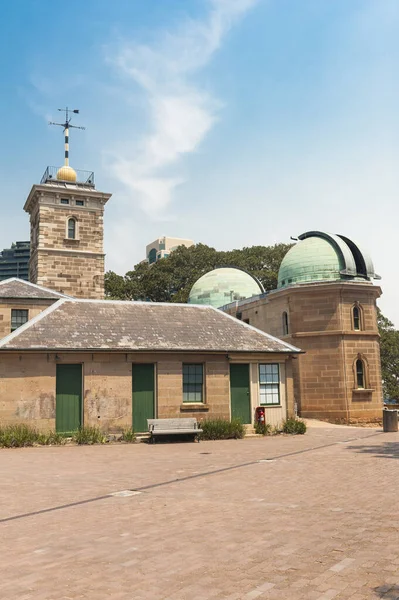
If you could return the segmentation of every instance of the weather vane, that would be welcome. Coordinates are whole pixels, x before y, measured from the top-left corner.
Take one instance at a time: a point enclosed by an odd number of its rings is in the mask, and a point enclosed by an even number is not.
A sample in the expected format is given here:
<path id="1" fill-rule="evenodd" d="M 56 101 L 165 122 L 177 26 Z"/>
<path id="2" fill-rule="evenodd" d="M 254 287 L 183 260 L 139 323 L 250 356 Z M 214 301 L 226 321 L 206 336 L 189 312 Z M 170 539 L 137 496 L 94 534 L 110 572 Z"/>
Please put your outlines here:
<path id="1" fill-rule="evenodd" d="M 84 130 L 87 128 L 80 126 L 75 126 L 70 124 L 71 120 L 71 113 L 75 114 L 79 114 L 79 109 L 74 109 L 72 110 L 67 107 L 64 109 L 58 109 L 58 111 L 65 113 L 65 122 L 63 123 L 49 122 L 50 125 L 55 125 L 63 127 L 65 136 L 65 159 L 64 166 L 69 168 L 69 129 L 74 128 Z"/>

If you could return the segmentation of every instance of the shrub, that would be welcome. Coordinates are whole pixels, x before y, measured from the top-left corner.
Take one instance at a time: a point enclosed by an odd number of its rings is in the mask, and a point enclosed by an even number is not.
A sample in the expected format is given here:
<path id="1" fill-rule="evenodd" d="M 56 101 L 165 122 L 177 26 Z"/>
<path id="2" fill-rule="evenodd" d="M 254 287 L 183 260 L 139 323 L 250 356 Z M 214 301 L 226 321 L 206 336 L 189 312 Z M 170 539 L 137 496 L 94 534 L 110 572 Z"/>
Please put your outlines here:
<path id="1" fill-rule="evenodd" d="M 43 434 L 43 441 L 39 442 L 40 443 L 44 445 L 62 445 L 66 443 L 66 438 L 62 433 L 54 432 L 56 431 L 51 431 L 51 432 L 47 434 Z"/>
<path id="2" fill-rule="evenodd" d="M 202 421 L 200 425 L 202 430 L 201 439 L 206 440 L 235 439 L 240 439 L 244 437 L 245 433 L 245 428 L 239 419 L 233 419 L 230 421 L 223 419 L 211 419 Z"/>
<path id="3" fill-rule="evenodd" d="M 271 435 L 272 431 L 272 427 L 269 423 L 265 423 L 257 422 L 255 425 L 255 433 L 259 435 Z"/>
<path id="4" fill-rule="evenodd" d="M 136 440 L 136 435 L 133 430 L 134 429 L 126 429 L 122 431 L 122 434 L 119 440 L 127 443 L 134 443 Z"/>
<path id="5" fill-rule="evenodd" d="M 61 434 L 55 432 L 45 433 L 39 432 L 34 428 L 25 424 L 16 424 L 3 427 L 0 427 L 0 447 L 12 448 L 23 447 L 30 447 L 36 445 L 59 445 L 65 442 Z"/>
<path id="6" fill-rule="evenodd" d="M 304 434 L 306 431 L 306 426 L 305 422 L 299 419 L 293 418 L 295 417 L 291 417 L 284 421 L 283 426 L 283 431 L 284 433 L 293 434 Z"/>
<path id="7" fill-rule="evenodd" d="M 97 427 L 81 427 L 72 435 L 72 440 L 79 445 L 104 444 L 106 440 L 105 436 L 101 430 Z"/>

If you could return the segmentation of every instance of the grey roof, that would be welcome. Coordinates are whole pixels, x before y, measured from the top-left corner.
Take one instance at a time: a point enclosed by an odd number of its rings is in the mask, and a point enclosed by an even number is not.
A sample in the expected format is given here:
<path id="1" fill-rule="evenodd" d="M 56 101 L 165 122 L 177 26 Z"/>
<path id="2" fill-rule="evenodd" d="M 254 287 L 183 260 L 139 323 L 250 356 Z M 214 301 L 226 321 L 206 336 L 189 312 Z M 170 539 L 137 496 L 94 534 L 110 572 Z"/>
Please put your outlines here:
<path id="1" fill-rule="evenodd" d="M 209 306 L 158 303 L 79 300 L 59 300 L 36 317 L 0 341 L 0 350 L 74 350 L 103 351 L 108 350 L 129 351 L 199 351 L 222 352 L 274 352 L 295 353 L 301 350 Z"/>
<path id="2" fill-rule="evenodd" d="M 38 285 L 16 278 L 10 278 L 0 282 L 0 298 L 5 298 L 9 299 L 13 298 L 20 299 L 53 299 L 57 300 L 61 298 L 67 298 L 67 296 L 65 295 Z"/>

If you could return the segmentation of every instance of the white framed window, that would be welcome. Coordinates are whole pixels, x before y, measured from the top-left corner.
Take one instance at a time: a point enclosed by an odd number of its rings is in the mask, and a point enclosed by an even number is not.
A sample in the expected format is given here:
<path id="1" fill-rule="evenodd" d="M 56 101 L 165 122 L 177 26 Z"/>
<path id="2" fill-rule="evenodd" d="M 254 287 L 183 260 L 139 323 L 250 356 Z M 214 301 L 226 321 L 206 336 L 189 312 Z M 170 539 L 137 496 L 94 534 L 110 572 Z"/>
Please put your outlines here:
<path id="1" fill-rule="evenodd" d="M 260 405 L 281 405 L 280 394 L 280 375 L 279 364 L 259 364 L 259 383 Z"/>

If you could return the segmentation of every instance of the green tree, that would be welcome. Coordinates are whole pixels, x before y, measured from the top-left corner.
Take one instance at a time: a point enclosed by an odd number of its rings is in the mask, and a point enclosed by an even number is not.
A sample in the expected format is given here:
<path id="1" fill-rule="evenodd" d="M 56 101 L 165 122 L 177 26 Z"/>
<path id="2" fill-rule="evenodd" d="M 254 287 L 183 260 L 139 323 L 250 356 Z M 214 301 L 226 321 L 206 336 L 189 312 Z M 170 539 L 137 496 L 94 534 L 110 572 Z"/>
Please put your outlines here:
<path id="1" fill-rule="evenodd" d="M 187 302 L 190 290 L 194 283 L 204 274 L 217 267 L 232 266 L 244 269 L 259 279 L 267 291 L 277 288 L 277 280 L 278 270 L 282 259 L 291 246 L 287 244 L 277 244 L 273 246 L 261 246 L 247 247 L 241 250 L 220 251 L 203 244 L 198 244 L 188 248 L 181 246 L 167 257 L 150 266 L 146 263 L 140 263 L 124 276 L 118 275 L 111 271 L 106 273 L 105 280 L 106 296 L 111 299 L 136 300 L 144 300 L 160 302 Z"/>
<path id="2" fill-rule="evenodd" d="M 393 323 L 381 313 L 378 308 L 378 325 L 380 336 L 381 366 L 382 371 L 383 389 L 384 398 L 389 398 L 399 400 L 399 331 L 395 329 Z"/>

